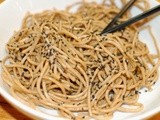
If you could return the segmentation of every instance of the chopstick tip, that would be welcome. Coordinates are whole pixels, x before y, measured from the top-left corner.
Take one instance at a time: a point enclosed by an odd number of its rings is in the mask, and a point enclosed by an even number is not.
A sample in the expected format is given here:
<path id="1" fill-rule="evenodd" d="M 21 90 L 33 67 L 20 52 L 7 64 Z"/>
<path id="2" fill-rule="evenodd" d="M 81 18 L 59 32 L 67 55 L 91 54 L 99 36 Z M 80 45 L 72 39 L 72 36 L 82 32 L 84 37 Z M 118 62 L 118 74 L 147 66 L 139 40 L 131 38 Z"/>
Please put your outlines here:
<path id="1" fill-rule="evenodd" d="M 104 30 L 98 35 L 102 35 L 108 33 Z"/>

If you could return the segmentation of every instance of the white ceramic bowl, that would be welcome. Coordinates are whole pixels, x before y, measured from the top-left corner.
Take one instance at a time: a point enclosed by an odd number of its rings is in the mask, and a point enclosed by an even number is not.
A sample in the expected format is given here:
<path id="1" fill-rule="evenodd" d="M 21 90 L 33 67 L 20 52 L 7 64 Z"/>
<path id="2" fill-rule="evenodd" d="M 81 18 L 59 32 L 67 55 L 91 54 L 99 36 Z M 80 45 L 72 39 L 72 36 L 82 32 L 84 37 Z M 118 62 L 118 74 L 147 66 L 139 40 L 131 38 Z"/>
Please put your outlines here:
<path id="1" fill-rule="evenodd" d="M 10 37 L 11 37 L 14 31 L 14 30 L 18 30 L 21 24 L 21 22 L 25 14 L 25 13 L 29 11 L 33 13 L 42 11 L 48 9 L 56 8 L 59 9 L 64 9 L 65 7 L 66 6 L 78 1 L 79 0 L 7 0 L 1 4 L 0 5 L 0 58 L 1 60 L 6 53 L 5 50 L 5 45 Z M 160 111 L 160 101 L 159 103 L 160 97 L 160 77 L 158 81 L 153 87 L 153 91 L 145 93 L 143 89 L 142 91 L 142 95 L 141 93 L 139 101 L 140 102 L 144 104 L 144 110 L 140 112 L 136 113 L 124 113 L 116 112 L 114 115 L 113 119 L 116 120 L 134 120 L 143 119 L 152 115 Z M 17 109 L 19 110 L 30 117 L 36 119 L 59 120 L 64 118 L 60 118 L 56 117 L 56 112 L 43 109 L 44 112 L 37 111 L 20 102 L 13 97 L 12 97 L 4 83 L 0 77 L 0 94 L 12 105 Z M 151 27 L 153 31 L 158 43 L 160 43 L 160 38 L 158 37 L 160 34 L 160 15 L 148 23 Z M 142 31 L 139 36 L 141 40 L 142 37 L 144 41 L 148 45 L 150 49 L 153 54 L 155 52 L 153 43 L 147 31 Z M 150 3 L 152 7 L 158 4 L 159 3 L 154 0 L 148 0 Z M 132 10 L 133 15 L 137 14 L 140 12 L 138 9 L 134 8 Z M 119 1 L 121 0 L 117 0 L 117 2 L 120 6 Z M 100 1 L 102 0 L 98 0 L 96 1 Z"/>

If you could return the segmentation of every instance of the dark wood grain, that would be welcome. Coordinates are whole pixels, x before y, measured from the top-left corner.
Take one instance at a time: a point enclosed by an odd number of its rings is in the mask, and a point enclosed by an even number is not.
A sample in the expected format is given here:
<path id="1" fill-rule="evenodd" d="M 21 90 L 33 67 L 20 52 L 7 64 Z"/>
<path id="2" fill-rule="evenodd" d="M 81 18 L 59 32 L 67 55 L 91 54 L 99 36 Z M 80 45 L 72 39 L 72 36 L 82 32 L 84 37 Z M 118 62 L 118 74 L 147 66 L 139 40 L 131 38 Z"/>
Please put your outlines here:
<path id="1" fill-rule="evenodd" d="M 9 104 L 0 96 L 0 120 L 33 120 L 28 117 L 24 115 L 14 108 Z"/>

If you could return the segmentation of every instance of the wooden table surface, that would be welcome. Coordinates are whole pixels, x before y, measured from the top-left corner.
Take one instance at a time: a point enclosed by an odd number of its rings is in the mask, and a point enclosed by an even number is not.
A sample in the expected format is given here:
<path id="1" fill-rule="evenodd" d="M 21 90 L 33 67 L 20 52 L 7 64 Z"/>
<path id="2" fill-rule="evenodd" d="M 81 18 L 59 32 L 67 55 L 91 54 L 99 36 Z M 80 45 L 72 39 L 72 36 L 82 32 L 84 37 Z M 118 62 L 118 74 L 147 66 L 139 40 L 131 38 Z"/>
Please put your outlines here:
<path id="1" fill-rule="evenodd" d="M 0 120 L 33 120 L 28 117 L 24 115 L 18 111 L 9 104 L 0 96 Z M 160 111 L 159 113 L 148 119 L 149 120 L 160 120 Z M 0 0 L 0 4 L 2 1 L 4 0 Z M 160 0 L 158 0 L 159 1 L 160 3 Z"/>

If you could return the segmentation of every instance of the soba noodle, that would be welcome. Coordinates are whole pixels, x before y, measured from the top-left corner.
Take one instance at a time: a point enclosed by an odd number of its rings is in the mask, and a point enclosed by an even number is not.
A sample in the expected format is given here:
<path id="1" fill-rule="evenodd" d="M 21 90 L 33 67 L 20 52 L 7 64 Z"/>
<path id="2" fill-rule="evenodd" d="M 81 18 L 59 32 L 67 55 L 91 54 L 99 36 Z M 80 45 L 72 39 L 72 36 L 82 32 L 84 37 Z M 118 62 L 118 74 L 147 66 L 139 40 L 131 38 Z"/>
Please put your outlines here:
<path id="1" fill-rule="evenodd" d="M 6 46 L 8 54 L 2 61 L 3 70 L 2 75 L 3 80 L 7 83 L 10 88 L 11 93 L 18 99 L 25 101 L 33 107 L 40 106 L 51 109 L 57 109 L 61 115 L 71 119 L 86 119 L 92 117 L 97 119 L 104 118 L 106 119 L 113 115 L 114 111 L 133 112 L 137 112 L 143 110 L 143 105 L 138 102 L 139 94 L 139 90 L 144 87 L 151 91 L 151 86 L 155 83 L 158 77 L 158 67 L 160 64 L 160 57 L 158 47 L 156 43 L 157 56 L 150 53 L 146 44 L 140 41 L 138 37 L 138 30 L 135 24 L 127 27 L 123 30 L 108 34 L 100 35 L 99 34 L 102 30 L 112 19 L 119 11 L 113 0 L 111 0 L 112 5 L 107 5 L 104 0 L 102 4 L 82 2 L 81 1 L 79 9 L 74 13 L 69 12 L 72 6 L 68 7 L 65 11 L 52 10 L 48 10 L 41 13 L 33 14 L 28 13 L 24 19 L 21 29 L 15 33 Z M 123 22 L 131 16 L 129 12 L 118 21 Z M 142 0 L 138 2 L 144 2 L 144 8 L 137 3 L 136 3 L 139 8 L 144 9 L 148 8 L 148 4 Z M 79 114 L 75 116 L 74 111 Z M 121 1 L 124 3 L 127 1 L 123 0 Z"/>

